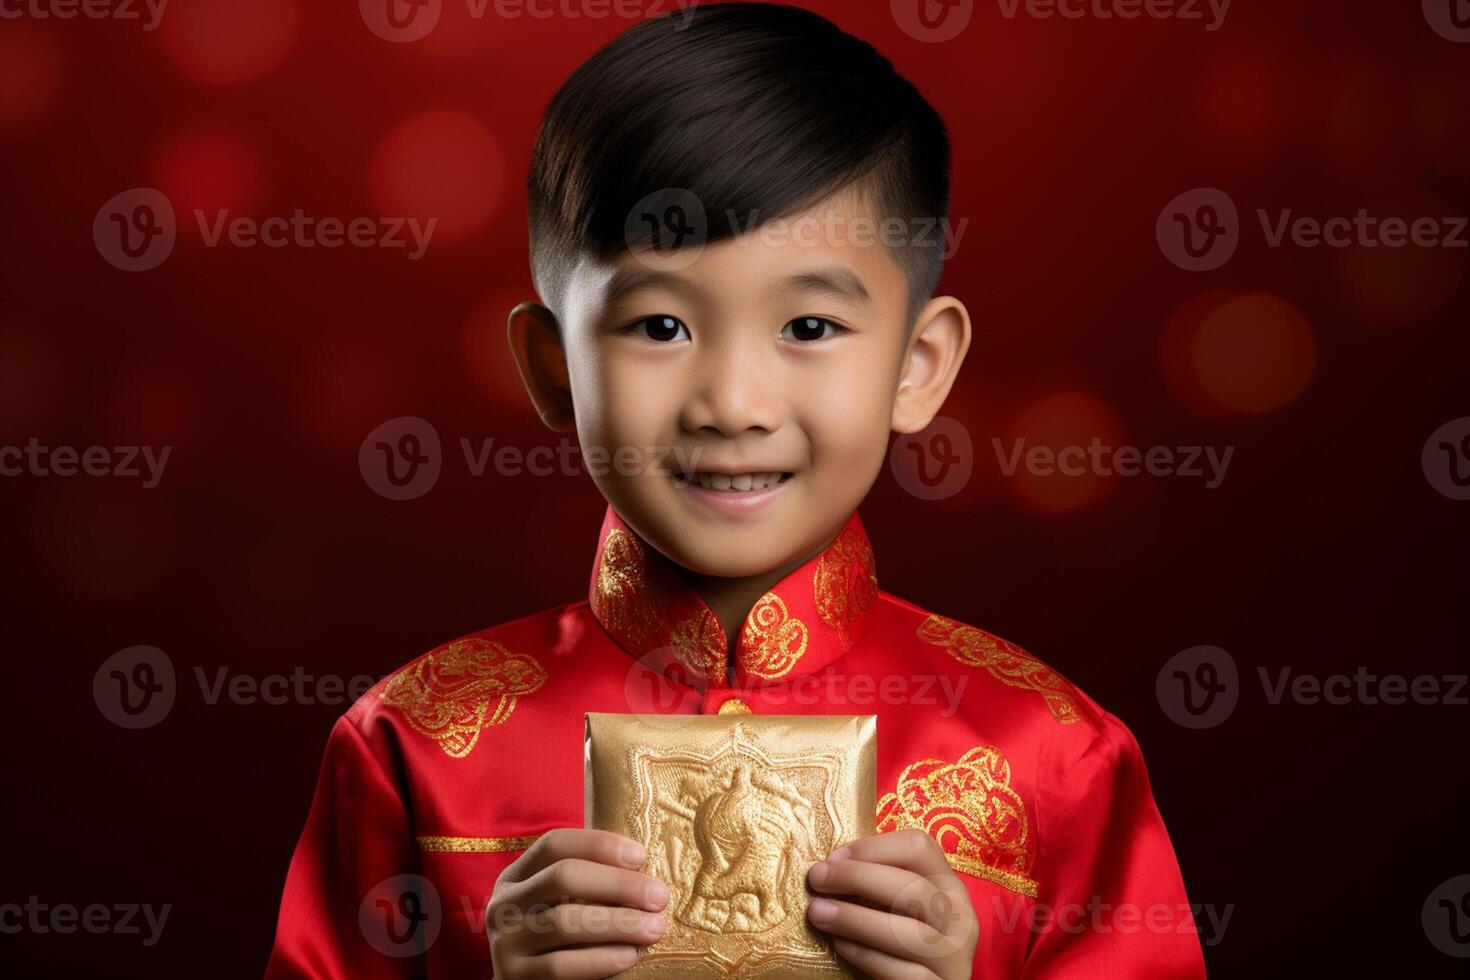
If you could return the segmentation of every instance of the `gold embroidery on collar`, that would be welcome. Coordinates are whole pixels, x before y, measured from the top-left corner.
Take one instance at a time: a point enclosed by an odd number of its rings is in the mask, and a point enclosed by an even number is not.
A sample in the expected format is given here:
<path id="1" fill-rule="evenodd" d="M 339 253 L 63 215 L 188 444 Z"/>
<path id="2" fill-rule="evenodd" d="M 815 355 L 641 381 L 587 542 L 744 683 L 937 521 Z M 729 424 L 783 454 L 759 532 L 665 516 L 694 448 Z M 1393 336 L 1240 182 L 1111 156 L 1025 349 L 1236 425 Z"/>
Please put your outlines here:
<path id="1" fill-rule="evenodd" d="M 713 612 L 706 608 L 675 623 L 669 634 L 669 643 L 681 663 L 704 678 L 724 677 L 725 669 L 727 640 L 723 630 Z"/>
<path id="2" fill-rule="evenodd" d="M 877 581 L 874 557 L 866 538 L 854 528 L 846 526 L 828 549 L 821 554 L 813 579 L 815 603 L 822 621 L 837 630 L 843 647 L 850 647 L 852 640 L 847 628 L 870 608 L 877 596 Z"/>
<path id="3" fill-rule="evenodd" d="M 412 729 L 438 742 L 441 749 L 452 758 L 464 758 L 474 749 L 483 728 L 501 724 L 512 715 L 518 696 L 536 692 L 548 679 L 544 668 L 530 655 L 512 653 L 498 643 L 480 639 L 467 639 L 454 642 L 441 651 L 424 656 L 390 678 L 378 696 L 383 703 L 401 711 Z"/>
<path id="4" fill-rule="evenodd" d="M 920 760 L 904 769 L 897 781 L 896 791 L 881 798 L 878 805 L 878 833 L 920 828 L 943 847 L 950 864 L 957 870 L 987 880 L 1027 897 L 1036 898 L 1039 884 L 1030 876 L 1035 857 L 1025 807 L 1018 793 L 1010 786 L 1011 772 L 1008 761 L 998 748 L 982 745 L 967 751 L 954 765 L 933 759 Z"/>
<path id="5" fill-rule="evenodd" d="M 648 600 L 647 559 L 641 545 L 633 535 L 615 527 L 606 535 L 600 560 L 594 610 L 609 631 L 641 652 L 654 646 L 660 617 L 656 606 Z"/>
<path id="6" fill-rule="evenodd" d="M 667 646 L 679 661 L 702 678 L 724 677 L 727 639 L 712 611 L 704 607 L 671 624 L 659 599 L 678 588 L 678 584 L 662 580 L 669 572 L 651 566 L 644 545 L 634 534 L 615 527 L 606 536 L 600 558 L 593 610 L 610 634 L 638 657 Z"/>
<path id="7" fill-rule="evenodd" d="M 748 673 L 766 679 L 778 678 L 787 674 L 806 651 L 809 637 L 808 627 L 798 618 L 790 615 L 783 600 L 775 594 L 769 592 L 762 596 L 748 614 L 742 633 L 742 648 L 743 665 Z"/>
<path id="8" fill-rule="evenodd" d="M 1052 669 L 1013 643 L 992 636 L 978 629 L 960 624 L 937 615 L 931 615 L 918 627 L 918 636 L 928 642 L 940 646 L 961 663 L 984 668 L 1007 685 L 1035 691 L 1043 696 L 1054 718 L 1063 725 L 1075 723 L 1079 718 L 1073 687 Z"/>
<path id="9" fill-rule="evenodd" d="M 421 849 L 426 852 L 477 853 L 496 853 L 526 849 L 540 837 L 540 833 L 517 837 L 481 837 L 419 836 L 416 840 Z"/>

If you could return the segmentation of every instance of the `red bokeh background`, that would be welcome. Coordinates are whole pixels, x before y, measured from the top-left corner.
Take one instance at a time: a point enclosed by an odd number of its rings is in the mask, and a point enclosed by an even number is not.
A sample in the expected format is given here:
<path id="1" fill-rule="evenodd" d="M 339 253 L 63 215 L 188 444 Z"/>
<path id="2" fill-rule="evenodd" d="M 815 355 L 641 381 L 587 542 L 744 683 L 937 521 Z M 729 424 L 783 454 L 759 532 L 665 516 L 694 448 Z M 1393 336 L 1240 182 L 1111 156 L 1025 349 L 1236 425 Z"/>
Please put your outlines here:
<path id="1" fill-rule="evenodd" d="M 523 181 L 539 115 L 561 79 L 629 21 L 613 17 L 473 17 L 452 1 L 428 38 L 396 45 L 368 31 L 355 2 L 172 0 L 156 32 L 117 20 L 0 19 L 0 219 L 0 445 L 172 447 L 163 481 L 25 476 L 0 478 L 5 568 L 7 838 L 0 901 L 172 903 L 171 920 L 156 947 L 122 936 L 0 935 L 0 957 L 24 969 L 134 976 L 259 973 L 268 952 L 280 889 L 338 704 L 205 704 L 193 673 L 382 675 L 444 640 L 583 595 L 603 504 L 587 476 L 472 477 L 457 442 L 556 446 L 526 403 L 503 339 L 506 311 L 530 296 Z M 1460 974 L 1424 937 L 1419 908 L 1440 881 L 1470 871 L 1466 824 L 1468 707 L 1267 704 L 1256 671 L 1464 673 L 1466 505 L 1434 492 L 1419 464 L 1428 434 L 1467 411 L 1467 249 L 1269 247 L 1254 214 L 1448 216 L 1470 212 L 1470 48 L 1430 31 L 1418 3 L 1235 4 L 1219 31 L 1195 21 L 1011 18 L 984 2 L 959 38 L 930 44 L 904 34 L 885 2 L 810 0 L 807 5 L 877 45 L 939 108 L 954 138 L 953 221 L 970 220 L 942 286 L 969 304 L 977 336 L 946 413 L 973 437 L 975 476 L 960 494 L 932 502 L 913 498 L 886 472 L 864 508 L 885 589 L 1017 641 L 1050 662 L 1129 724 L 1142 744 L 1192 901 L 1235 907 L 1224 941 L 1206 951 L 1212 972 Z M 1188 478 L 1004 477 L 990 440 L 1083 445 L 1096 434 L 1112 444 L 1235 447 L 1228 476 L 1216 490 Z M 248 216 L 438 216 L 440 225 L 421 260 L 397 249 L 206 246 L 192 209 Z M 113 727 L 92 702 L 92 674 L 111 653 L 140 643 L 166 650 L 180 674 L 181 697 L 165 722 L 140 732 Z M 1231 651 L 1246 683 L 1240 706 L 1224 725 L 1198 732 L 1174 725 L 1155 699 L 1155 675 L 1174 653 L 1203 643 Z M 446 443 L 444 476 L 414 501 L 384 500 L 358 472 L 358 446 L 372 428 L 398 415 L 428 418 Z M 1241 210 L 1241 246 L 1220 270 L 1188 273 L 1169 263 L 1154 236 L 1161 208 L 1192 187 L 1223 188 Z M 179 214 L 177 247 L 158 269 L 130 274 L 104 261 L 90 230 L 103 202 L 135 186 L 163 190 Z"/>

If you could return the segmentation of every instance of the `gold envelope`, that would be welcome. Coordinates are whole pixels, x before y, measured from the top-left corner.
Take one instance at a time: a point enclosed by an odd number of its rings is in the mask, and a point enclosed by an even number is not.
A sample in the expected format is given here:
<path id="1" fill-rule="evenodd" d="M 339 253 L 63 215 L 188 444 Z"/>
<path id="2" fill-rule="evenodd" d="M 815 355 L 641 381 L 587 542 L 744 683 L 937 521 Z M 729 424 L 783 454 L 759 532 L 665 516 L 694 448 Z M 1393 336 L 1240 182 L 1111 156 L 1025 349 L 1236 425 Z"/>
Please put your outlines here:
<path id="1" fill-rule="evenodd" d="M 854 974 L 831 950 L 830 941 L 807 922 L 807 870 L 836 846 L 875 833 L 876 716 L 650 715 L 590 713 L 586 715 L 584 789 L 585 826 L 619 833 L 645 844 L 649 857 L 643 871 L 669 884 L 668 931 L 647 949 L 637 965 L 619 976 L 631 978 L 850 977 Z"/>

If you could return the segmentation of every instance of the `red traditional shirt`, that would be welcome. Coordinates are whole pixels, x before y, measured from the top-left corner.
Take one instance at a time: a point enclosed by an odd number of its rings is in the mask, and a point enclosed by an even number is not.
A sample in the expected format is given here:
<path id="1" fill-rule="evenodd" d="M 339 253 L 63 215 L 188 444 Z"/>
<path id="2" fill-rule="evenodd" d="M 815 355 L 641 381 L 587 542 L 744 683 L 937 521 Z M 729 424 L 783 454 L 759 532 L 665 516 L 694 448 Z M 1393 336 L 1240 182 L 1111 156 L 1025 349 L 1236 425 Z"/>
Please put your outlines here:
<path id="1" fill-rule="evenodd" d="M 974 977 L 1068 980 L 1203 978 L 1201 947 L 1169 838 L 1154 802 L 1140 749 L 1127 727 L 1042 662 L 1008 641 L 918 608 L 878 588 L 872 551 L 856 512 L 828 548 L 781 580 L 750 610 L 731 660 L 717 618 L 700 597 L 609 508 L 603 525 L 587 598 L 480 632 L 430 651 L 380 683 L 341 717 L 331 733 L 311 810 L 287 877 L 268 977 L 491 977 L 484 912 L 499 873 L 543 831 L 583 825 L 583 714 L 588 711 L 654 713 L 876 714 L 879 830 L 921 828 L 937 840 L 968 890 L 981 927 Z"/>

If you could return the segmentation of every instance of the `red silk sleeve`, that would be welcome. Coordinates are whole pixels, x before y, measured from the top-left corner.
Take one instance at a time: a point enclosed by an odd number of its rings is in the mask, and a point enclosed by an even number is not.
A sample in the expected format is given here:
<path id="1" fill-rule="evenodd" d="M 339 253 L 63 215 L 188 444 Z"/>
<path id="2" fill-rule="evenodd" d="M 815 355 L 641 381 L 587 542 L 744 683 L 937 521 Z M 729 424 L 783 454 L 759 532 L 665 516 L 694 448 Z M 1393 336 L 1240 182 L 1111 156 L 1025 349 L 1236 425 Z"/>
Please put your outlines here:
<path id="1" fill-rule="evenodd" d="M 394 877 L 419 873 L 408 813 L 392 774 L 390 741 L 379 735 L 382 745 L 372 746 L 348 715 L 338 720 L 329 738 L 307 823 L 291 861 L 284 890 L 273 949 L 266 973 L 268 980 L 291 978 L 398 978 L 426 975 L 424 956 L 384 955 L 368 938 L 375 925 L 360 921 L 359 910 L 371 892 Z"/>
<path id="2" fill-rule="evenodd" d="M 1115 716 L 1103 714 L 1103 729 L 1074 762 L 1062 762 L 1050 799 L 1040 810 L 1040 880 L 1034 941 L 1025 961 L 1024 977 L 1029 980 L 1200 980 L 1205 977 L 1202 949 L 1174 851 L 1152 795 L 1142 753 L 1131 731 Z"/>

